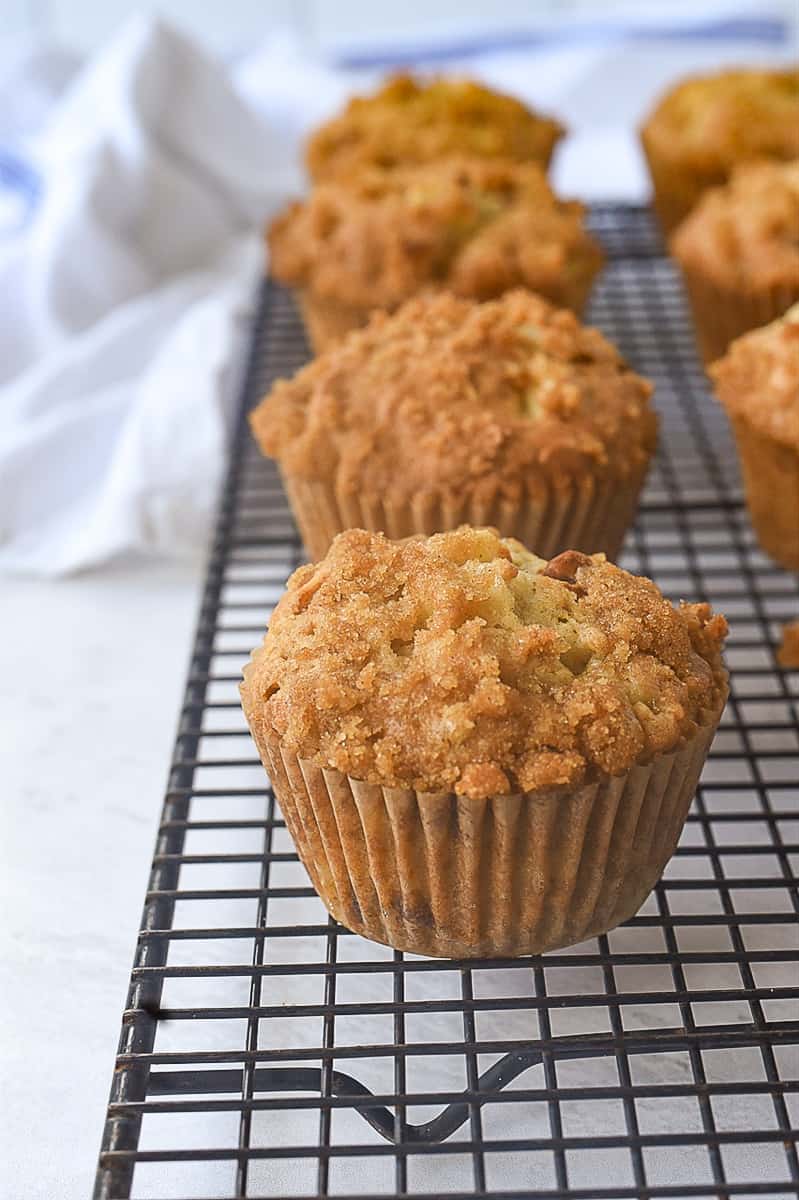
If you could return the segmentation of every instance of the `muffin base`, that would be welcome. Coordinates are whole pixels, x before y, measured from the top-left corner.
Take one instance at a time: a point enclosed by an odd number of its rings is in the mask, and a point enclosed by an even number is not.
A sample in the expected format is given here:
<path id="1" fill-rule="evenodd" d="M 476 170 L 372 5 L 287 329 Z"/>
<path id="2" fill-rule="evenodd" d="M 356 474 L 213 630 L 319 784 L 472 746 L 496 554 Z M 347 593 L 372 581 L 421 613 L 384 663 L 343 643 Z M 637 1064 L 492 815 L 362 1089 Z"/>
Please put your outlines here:
<path id="1" fill-rule="evenodd" d="M 680 264 L 693 320 L 700 357 L 707 364 L 723 356 L 732 340 L 753 329 L 758 328 L 782 316 L 790 306 L 799 300 L 799 289 L 783 286 L 748 292 L 741 289 L 724 288 L 706 278 L 699 272 L 684 264 Z"/>
<path id="2" fill-rule="evenodd" d="M 572 791 L 557 789 L 474 800 L 448 793 L 429 793 L 371 785 L 319 767 L 287 750 L 272 728 L 252 729 L 258 750 L 269 773 L 288 828 L 318 894 L 335 919 L 354 932 L 404 951 L 445 958 L 515 956 L 541 953 L 601 934 L 633 916 L 651 891 L 676 847 L 722 708 L 718 709 L 677 749 L 618 776 L 604 778 Z"/>
<path id="3" fill-rule="evenodd" d="M 315 355 L 320 354 L 337 343 L 349 332 L 366 324 L 373 310 L 364 308 L 350 306 L 337 302 L 317 298 L 307 291 L 299 291 L 294 293 L 303 322 L 307 338 Z"/>
<path id="4" fill-rule="evenodd" d="M 367 324 L 372 313 L 379 310 L 380 306 L 362 307 L 351 306 L 337 301 L 318 297 L 306 289 L 294 293 L 308 339 L 314 354 L 318 355 L 338 343 L 346 334 Z M 590 276 L 562 279 L 559 295 L 550 290 L 540 290 L 541 295 L 555 305 L 569 309 L 579 316 L 583 313 L 599 267 Z M 498 297 L 501 293 L 466 297 L 483 301 Z M 394 311 L 397 305 L 387 311 Z"/>
<path id="5" fill-rule="evenodd" d="M 758 540 L 767 554 L 787 569 L 799 570 L 799 449 L 788 446 L 754 428 L 743 416 L 731 415 L 731 422 L 735 436 L 743 477 L 748 509 Z"/>
<path id="6" fill-rule="evenodd" d="M 646 462 L 624 479 L 587 477 L 550 482 L 542 474 L 533 481 L 526 498 L 520 502 L 510 501 L 496 491 L 455 498 L 433 492 L 423 493 L 395 504 L 385 496 L 339 492 L 329 484 L 284 473 L 283 482 L 302 537 L 311 559 L 322 559 L 335 535 L 350 527 L 382 532 L 393 539 L 454 529 L 462 524 L 496 527 L 502 535 L 516 538 L 539 557 L 550 558 L 568 548 L 588 553 L 602 552 L 615 561 L 634 515 L 648 466 Z"/>
<path id="7" fill-rule="evenodd" d="M 682 168 L 672 159 L 665 160 L 659 155 L 656 147 L 648 137 L 646 130 L 642 130 L 640 136 L 641 144 L 648 167 L 653 190 L 652 204 L 663 232 L 668 236 L 692 209 L 704 191 L 725 182 L 727 174 L 716 169 L 704 171 Z"/>

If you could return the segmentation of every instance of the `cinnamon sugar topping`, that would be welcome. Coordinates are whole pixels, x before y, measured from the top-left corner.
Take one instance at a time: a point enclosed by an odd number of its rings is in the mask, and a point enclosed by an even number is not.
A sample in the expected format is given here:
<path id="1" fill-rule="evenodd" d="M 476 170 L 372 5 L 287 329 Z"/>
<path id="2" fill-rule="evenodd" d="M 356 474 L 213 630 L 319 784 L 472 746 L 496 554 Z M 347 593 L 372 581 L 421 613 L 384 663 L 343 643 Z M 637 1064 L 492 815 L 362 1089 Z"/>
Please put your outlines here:
<path id="1" fill-rule="evenodd" d="M 720 400 L 730 414 L 743 417 L 756 429 L 783 444 L 799 451 L 799 304 L 794 304 L 783 317 L 759 329 L 753 330 L 734 341 L 724 357 L 709 368 Z"/>
<path id="2" fill-rule="evenodd" d="M 556 309 L 532 294 L 517 290 L 496 301 L 479 304 L 445 295 L 413 299 L 391 317 L 376 315 L 366 329 L 355 332 L 299 372 L 291 381 L 279 381 L 251 417 L 254 434 L 264 452 L 279 459 L 287 471 L 305 478 L 331 480 L 341 494 L 364 490 L 400 501 L 421 493 L 459 495 L 484 486 L 516 502 L 535 487 L 536 473 L 545 469 L 549 478 L 582 476 L 626 478 L 648 460 L 656 441 L 656 417 L 649 401 L 652 385 L 634 373 L 598 331 L 581 325 L 570 312 Z"/>
<path id="3" fill-rule="evenodd" d="M 404 74 L 388 80 L 374 95 L 352 98 L 342 113 L 318 129 L 308 143 L 306 162 L 314 180 L 352 174 L 354 170 L 366 165 L 392 169 L 403 163 L 438 161 L 454 154 L 466 154 L 486 158 L 502 157 L 547 164 L 557 141 L 565 131 L 557 121 L 533 112 L 516 99 L 467 79 L 440 78 L 424 82 Z"/>
<path id="4" fill-rule="evenodd" d="M 274 613 L 264 644 L 254 652 L 242 685 L 243 704 L 253 731 L 273 730 L 290 752 L 364 781 L 425 791 L 452 791 L 472 798 L 577 784 L 599 772 L 617 774 L 650 757 L 675 748 L 720 709 L 727 687 L 720 654 L 727 623 L 702 603 L 672 608 L 650 580 L 630 575 L 599 556 L 561 554 L 549 564 L 493 530 L 463 527 L 451 532 L 397 542 L 356 529 L 338 536 L 323 562 L 298 569 Z"/>
<path id="5" fill-rule="evenodd" d="M 799 156 L 799 70 L 794 67 L 785 69 L 731 69 L 682 80 L 661 99 L 645 126 L 647 135 L 666 158 L 693 164 L 702 171 L 717 170 L 720 182 L 737 163 L 761 158 L 789 159 Z"/>
<path id="6" fill-rule="evenodd" d="M 717 284 L 757 291 L 779 287 L 799 293 L 799 163 L 798 159 L 787 163 L 766 162 L 742 166 L 736 169 L 727 185 L 707 191 L 679 227 L 672 240 L 672 250 L 679 261 L 701 271 Z"/>
<path id="7" fill-rule="evenodd" d="M 491 298 L 515 286 L 526 286 L 578 312 L 602 263 L 602 251 L 584 227 L 582 204 L 556 198 L 539 165 L 461 157 L 387 171 L 368 169 L 317 186 L 305 201 L 294 203 L 273 223 L 269 233 L 271 270 L 280 281 L 306 291 L 317 300 L 328 300 L 357 309 L 393 308 L 424 288 L 446 289 L 468 297 Z"/>

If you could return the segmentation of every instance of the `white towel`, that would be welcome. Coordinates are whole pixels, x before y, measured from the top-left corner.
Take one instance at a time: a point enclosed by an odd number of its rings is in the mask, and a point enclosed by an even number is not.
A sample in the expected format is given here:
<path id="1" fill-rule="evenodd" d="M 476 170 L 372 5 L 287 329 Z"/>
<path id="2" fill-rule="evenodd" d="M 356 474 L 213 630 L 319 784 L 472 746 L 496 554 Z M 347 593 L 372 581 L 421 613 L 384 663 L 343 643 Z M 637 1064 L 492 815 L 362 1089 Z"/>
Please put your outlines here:
<path id="1" fill-rule="evenodd" d="M 124 550 L 189 551 L 202 544 L 224 463 L 230 389 L 222 385 L 235 341 L 236 317 L 245 310 L 264 262 L 259 226 L 297 183 L 280 177 L 281 150 L 274 130 L 238 99 L 223 67 L 211 61 L 184 38 L 160 24 L 137 19 L 71 84 L 29 152 L 43 182 L 43 198 L 25 235 L 0 246 L 0 567 L 50 574 L 83 568 Z"/>

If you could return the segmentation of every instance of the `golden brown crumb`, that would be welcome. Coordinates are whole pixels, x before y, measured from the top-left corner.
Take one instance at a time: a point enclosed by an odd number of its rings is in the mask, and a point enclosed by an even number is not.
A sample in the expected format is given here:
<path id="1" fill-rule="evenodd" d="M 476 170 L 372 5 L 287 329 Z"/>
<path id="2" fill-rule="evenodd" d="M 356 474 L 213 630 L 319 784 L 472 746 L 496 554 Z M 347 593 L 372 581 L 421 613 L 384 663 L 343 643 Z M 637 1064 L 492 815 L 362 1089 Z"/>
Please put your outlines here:
<path id="1" fill-rule="evenodd" d="M 245 711 L 253 730 L 273 729 L 291 752 L 364 781 L 425 791 L 451 790 L 473 798 L 579 783 L 598 772 L 615 775 L 650 757 L 675 748 L 721 707 L 727 686 L 720 654 L 727 623 L 703 603 L 672 608 L 651 581 L 631 575 L 596 555 L 569 559 L 577 589 L 561 578 L 564 562 L 549 564 L 492 530 L 467 528 L 398 542 L 357 529 L 338 535 L 323 562 L 296 570 L 274 614 L 263 645 L 254 652 L 241 688 Z"/>
<path id="2" fill-rule="evenodd" d="M 363 310 L 363 321 L 372 308 L 392 309 L 424 288 L 446 289 L 464 296 L 486 299 L 521 285 L 580 311 L 602 262 L 601 250 L 584 228 L 582 205 L 556 198 L 539 166 L 473 159 L 451 160 L 387 172 L 365 170 L 343 181 L 319 185 L 305 202 L 292 204 L 272 225 L 269 235 L 271 271 L 280 281 L 337 304 Z"/>
<path id="3" fill-rule="evenodd" d="M 718 284 L 755 290 L 782 287 L 799 290 L 799 159 L 789 163 L 758 163 L 739 167 L 725 186 L 708 190 L 678 229 L 672 240 L 672 251 L 680 262 L 699 269 Z"/>
<path id="4" fill-rule="evenodd" d="M 777 651 L 777 660 L 782 667 L 789 669 L 799 669 L 799 619 L 783 626 L 781 644 Z"/>
<path id="5" fill-rule="evenodd" d="M 564 129 L 558 122 L 529 110 L 519 101 L 466 79 L 434 79 L 426 83 L 402 74 L 389 80 L 372 96 L 352 98 L 343 113 L 321 127 L 309 141 L 305 160 L 314 180 L 350 174 L 363 165 L 393 168 L 404 163 L 439 161 L 456 153 L 486 158 L 505 157 L 525 162 L 534 161 L 546 166 Z"/>
<path id="6" fill-rule="evenodd" d="M 287 472 L 312 479 L 333 480 L 339 492 L 367 491 L 399 498 L 432 491 L 454 495 L 486 485 L 515 500 L 523 496 L 537 465 L 546 464 L 548 473 L 570 476 L 583 470 L 625 478 L 647 460 L 655 445 L 657 421 L 649 401 L 652 385 L 629 370 L 614 347 L 595 329 L 581 325 L 570 311 L 556 309 L 531 293 L 516 291 L 483 305 L 445 295 L 413 299 L 390 318 L 382 314 L 301 370 L 292 380 L 278 382 L 252 415 L 253 432 L 264 452 L 280 460 Z"/>
<path id="7" fill-rule="evenodd" d="M 799 304 L 795 304 L 783 317 L 762 328 L 750 332 L 735 340 L 724 357 L 709 368 L 709 373 L 714 380 L 719 398 L 731 417 L 743 416 L 752 427 L 787 446 L 799 450 Z"/>
<path id="8" fill-rule="evenodd" d="M 733 69 L 686 79 L 668 91 L 645 124 L 647 135 L 656 145 L 659 153 L 682 164 L 690 164 L 702 171 L 715 170 L 721 183 L 738 163 L 759 158 L 791 159 L 799 156 L 799 69 Z"/>

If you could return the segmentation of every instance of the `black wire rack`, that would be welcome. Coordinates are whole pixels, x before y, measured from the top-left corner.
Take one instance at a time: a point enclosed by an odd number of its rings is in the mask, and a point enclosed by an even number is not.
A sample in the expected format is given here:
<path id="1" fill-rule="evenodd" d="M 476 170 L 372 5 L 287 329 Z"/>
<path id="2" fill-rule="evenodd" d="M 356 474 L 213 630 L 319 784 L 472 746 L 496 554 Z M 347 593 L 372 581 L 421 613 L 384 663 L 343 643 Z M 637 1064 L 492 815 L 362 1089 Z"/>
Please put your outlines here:
<path id="1" fill-rule="evenodd" d="M 254 325 L 239 428 L 218 519 L 123 1022 L 94 1194 L 97 1200 L 260 1197 L 535 1197 L 604 1200 L 704 1197 L 795 1197 L 799 1192 L 796 1129 L 799 1112 L 799 726 L 799 674 L 780 669 L 774 657 L 782 623 L 799 616 L 799 582 L 760 553 L 745 513 L 731 438 L 699 368 L 678 281 L 644 210 L 600 206 L 591 219 L 610 256 L 589 316 L 655 384 L 662 421 L 661 445 L 622 565 L 653 577 L 670 598 L 708 599 L 730 619 L 731 697 L 675 857 L 637 917 L 607 935 L 539 958 L 467 962 L 424 959 L 367 942 L 331 921 L 308 883 L 248 736 L 236 693 L 241 668 L 302 552 L 276 474 L 251 445 L 243 415 L 277 376 L 290 374 L 308 355 L 290 299 L 267 283 Z"/>

